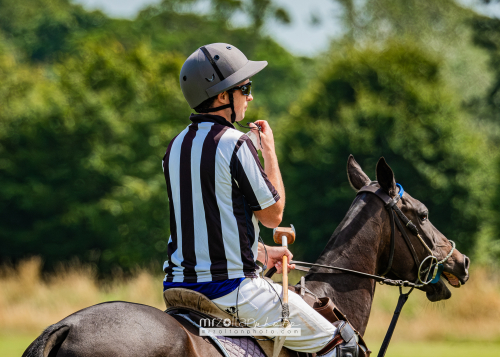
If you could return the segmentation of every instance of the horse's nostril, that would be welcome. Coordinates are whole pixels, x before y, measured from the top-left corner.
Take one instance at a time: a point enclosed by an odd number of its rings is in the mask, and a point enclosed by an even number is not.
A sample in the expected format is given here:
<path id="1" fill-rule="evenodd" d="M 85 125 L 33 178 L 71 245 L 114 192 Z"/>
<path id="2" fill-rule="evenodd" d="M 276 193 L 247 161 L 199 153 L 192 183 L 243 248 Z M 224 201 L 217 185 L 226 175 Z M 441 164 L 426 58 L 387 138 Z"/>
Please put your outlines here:
<path id="1" fill-rule="evenodd" d="M 464 256 L 464 266 L 466 271 L 468 271 L 469 270 L 470 260 L 466 255 L 462 255 Z"/>

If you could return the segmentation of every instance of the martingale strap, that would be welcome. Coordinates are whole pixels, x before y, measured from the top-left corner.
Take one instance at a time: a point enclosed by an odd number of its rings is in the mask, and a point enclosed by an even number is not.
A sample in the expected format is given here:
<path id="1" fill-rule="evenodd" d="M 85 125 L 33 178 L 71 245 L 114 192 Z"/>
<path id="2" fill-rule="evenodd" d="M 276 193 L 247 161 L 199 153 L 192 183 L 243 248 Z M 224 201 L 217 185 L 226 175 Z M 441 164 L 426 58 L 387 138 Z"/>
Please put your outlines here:
<path id="1" fill-rule="evenodd" d="M 407 301 L 412 290 L 407 293 L 403 293 L 400 287 L 400 294 L 397 305 L 395 310 L 389 327 L 387 331 L 377 357 L 384 357 L 386 353 L 391 340 L 403 307 L 406 302 Z"/>

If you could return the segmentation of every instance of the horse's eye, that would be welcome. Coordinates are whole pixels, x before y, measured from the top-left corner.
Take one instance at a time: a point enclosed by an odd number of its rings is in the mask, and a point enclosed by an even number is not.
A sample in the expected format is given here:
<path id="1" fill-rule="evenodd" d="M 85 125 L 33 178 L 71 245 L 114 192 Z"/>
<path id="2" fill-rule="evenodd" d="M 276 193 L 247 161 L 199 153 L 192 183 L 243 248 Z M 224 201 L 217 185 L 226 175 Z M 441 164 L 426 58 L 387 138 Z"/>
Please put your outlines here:
<path id="1" fill-rule="evenodd" d="M 420 218 L 422 221 L 426 221 L 428 218 L 428 213 L 424 213 L 422 214 L 421 214 Z"/>

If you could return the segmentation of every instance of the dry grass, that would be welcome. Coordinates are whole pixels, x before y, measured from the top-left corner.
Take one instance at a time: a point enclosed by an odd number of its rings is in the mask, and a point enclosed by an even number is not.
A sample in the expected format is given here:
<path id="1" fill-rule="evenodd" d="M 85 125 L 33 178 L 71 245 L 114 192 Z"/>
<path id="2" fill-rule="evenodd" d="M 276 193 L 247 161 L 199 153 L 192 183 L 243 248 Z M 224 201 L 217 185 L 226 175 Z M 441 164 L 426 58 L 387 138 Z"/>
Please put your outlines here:
<path id="1" fill-rule="evenodd" d="M 392 341 L 397 342 L 441 341 L 456 342 L 484 341 L 500 343 L 500 272 L 485 268 L 477 268 L 471 270 L 469 282 L 458 290 L 448 285 L 452 293 L 451 299 L 435 303 L 428 301 L 423 292 L 416 290 L 411 294 L 403 309 L 393 336 Z M 399 291 L 397 287 L 393 287 L 377 285 L 374 301 L 365 337 L 369 345 L 373 341 L 382 341 L 392 318 L 399 296 Z M 299 282 L 301 273 L 293 270 L 289 278 L 291 285 Z M 281 282 L 280 276 L 274 276 L 273 280 Z"/>
<path id="2" fill-rule="evenodd" d="M 473 341 L 483 341 L 500 342 L 500 274 L 485 268 L 471 270 L 471 277 L 466 285 L 458 289 L 450 288 L 453 294 L 451 299 L 442 302 L 432 303 L 427 300 L 424 293 L 420 291 L 413 292 L 405 306 L 399 320 L 393 340 L 398 341 L 454 341 L 458 342 Z M 366 335 L 367 339 L 382 340 L 389 325 L 398 297 L 398 289 L 385 286 L 377 286 L 373 307 Z"/>
<path id="3" fill-rule="evenodd" d="M 154 276 L 145 271 L 137 271 L 133 277 L 126 279 L 118 277 L 105 283 L 98 282 L 92 269 L 76 264 L 62 268 L 55 274 L 48 276 L 41 276 L 41 261 L 37 257 L 19 264 L 16 268 L 4 267 L 0 270 L 0 334 L 38 334 L 47 326 L 82 308 L 105 301 L 122 300 L 146 304 L 163 309 L 161 276 Z M 393 339 L 395 341 L 500 341 L 500 274 L 482 268 L 473 270 L 470 281 L 461 289 L 452 289 L 453 297 L 448 301 L 436 303 L 429 303 L 421 291 L 414 292 L 405 306 Z M 378 341 L 382 340 L 391 318 L 398 296 L 398 289 L 384 286 L 377 286 L 376 296 L 366 336 L 369 341 Z M 297 276 L 292 276 L 291 281 L 298 280 Z"/>
<path id="4" fill-rule="evenodd" d="M 93 272 L 90 268 L 76 264 L 61 267 L 55 275 L 41 277 L 41 261 L 38 257 L 21 262 L 16 268 L 8 267 L 3 267 L 0 272 L 0 334 L 9 334 L 16 333 L 25 334 L 40 333 L 44 328 L 81 309 L 104 301 L 121 300 L 136 302 L 162 308 L 164 304 L 162 298 L 162 276 L 153 276 L 145 271 L 139 271 L 130 279 L 117 278 L 105 283 L 98 283 Z"/>

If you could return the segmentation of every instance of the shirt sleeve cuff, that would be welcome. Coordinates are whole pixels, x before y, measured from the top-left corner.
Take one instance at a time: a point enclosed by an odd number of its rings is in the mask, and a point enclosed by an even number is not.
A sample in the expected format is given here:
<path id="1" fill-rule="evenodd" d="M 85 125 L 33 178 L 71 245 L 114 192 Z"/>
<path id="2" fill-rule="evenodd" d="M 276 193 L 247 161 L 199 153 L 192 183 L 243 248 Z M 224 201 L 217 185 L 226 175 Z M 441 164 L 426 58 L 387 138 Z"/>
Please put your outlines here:
<path id="1" fill-rule="evenodd" d="M 269 207 L 276 203 L 280 198 L 279 194 L 277 192 L 276 195 L 271 198 L 263 203 L 259 205 L 255 206 L 250 206 L 250 208 L 254 211 L 259 211 Z"/>

